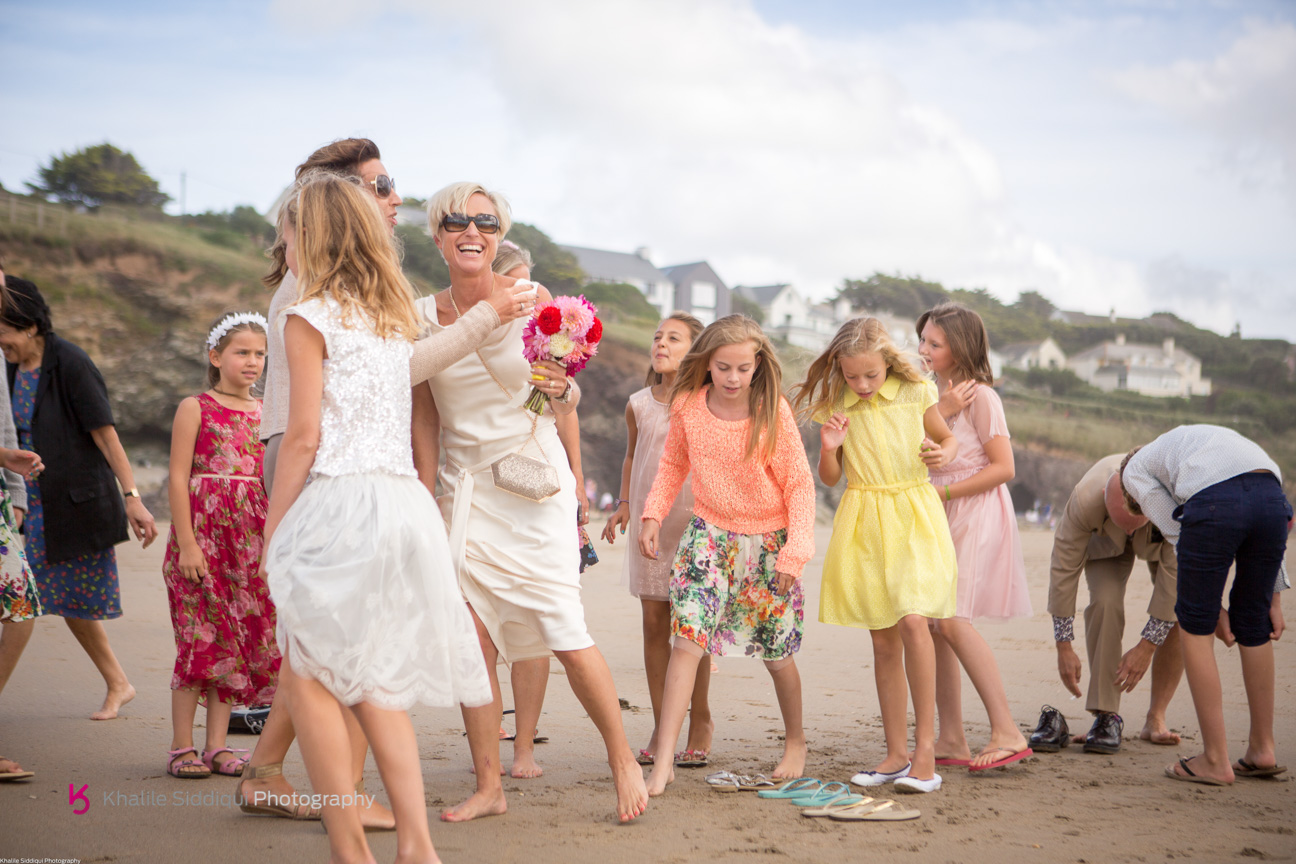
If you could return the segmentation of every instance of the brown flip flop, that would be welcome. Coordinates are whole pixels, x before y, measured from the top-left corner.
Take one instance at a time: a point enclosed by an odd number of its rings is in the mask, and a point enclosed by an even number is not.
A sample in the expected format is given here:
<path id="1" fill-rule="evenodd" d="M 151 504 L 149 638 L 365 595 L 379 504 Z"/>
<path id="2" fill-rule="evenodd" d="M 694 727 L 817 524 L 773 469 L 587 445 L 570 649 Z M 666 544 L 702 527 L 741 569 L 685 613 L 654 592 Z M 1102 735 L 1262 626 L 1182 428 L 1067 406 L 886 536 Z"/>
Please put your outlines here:
<path id="1" fill-rule="evenodd" d="M 1242 758 L 1238 758 L 1232 766 L 1236 776 L 1251 778 L 1272 778 L 1287 771 L 1286 766 L 1275 765 L 1271 766 L 1257 766 Z"/>
<path id="2" fill-rule="evenodd" d="M 1225 786 L 1226 784 L 1216 779 L 1195 774 L 1188 765 L 1189 758 L 1181 757 L 1177 764 L 1185 773 L 1181 774 L 1175 770 L 1175 765 L 1166 766 L 1165 773 L 1169 778 L 1183 782 L 1188 782 L 1214 786 Z"/>

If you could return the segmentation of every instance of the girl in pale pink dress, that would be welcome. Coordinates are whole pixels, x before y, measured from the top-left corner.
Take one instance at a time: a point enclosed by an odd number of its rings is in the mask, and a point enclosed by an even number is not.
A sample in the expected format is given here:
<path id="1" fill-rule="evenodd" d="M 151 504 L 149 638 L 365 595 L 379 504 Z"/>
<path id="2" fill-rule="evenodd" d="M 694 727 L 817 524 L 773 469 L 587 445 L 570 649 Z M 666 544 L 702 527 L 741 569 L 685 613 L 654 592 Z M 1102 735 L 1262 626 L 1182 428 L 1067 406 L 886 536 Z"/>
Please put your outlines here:
<path id="1" fill-rule="evenodd" d="M 647 747 L 638 751 L 638 762 L 652 765 L 657 748 L 657 733 L 667 669 L 671 655 L 669 589 L 673 554 L 650 560 L 637 554 L 640 525 L 645 501 L 657 473 L 669 429 L 670 413 L 667 399 L 679 365 L 704 325 L 686 312 L 676 312 L 662 321 L 654 336 L 651 349 L 652 363 L 644 387 L 630 396 L 626 409 L 627 447 L 617 508 L 606 524 L 602 536 L 611 544 L 629 529 L 623 579 L 631 594 L 641 600 L 643 616 L 643 653 L 655 725 Z M 709 660 L 700 664 L 692 697 L 687 748 L 674 756 L 676 763 L 687 768 L 707 764 L 713 729 L 707 698 L 711 665 Z M 693 496 L 686 484 L 660 528 L 662 549 L 674 550 L 692 516 Z"/>
<path id="2" fill-rule="evenodd" d="M 942 469 L 931 471 L 930 478 L 945 506 L 958 563 L 956 617 L 934 622 L 937 663 L 937 704 L 940 728 L 936 746 L 937 765 L 967 765 L 972 772 L 1007 765 L 1032 754 L 1013 719 L 998 666 L 989 645 L 970 623 L 976 618 L 1006 619 L 1031 615 L 1019 534 L 1007 485 L 1016 472 L 1002 402 L 991 387 L 993 380 L 988 357 L 988 337 L 980 315 L 958 304 L 943 304 L 922 315 L 917 322 L 921 357 L 936 376 L 941 395 L 940 409 L 959 441 L 958 457 Z M 962 728 L 960 663 L 967 671 L 988 712 L 991 728 L 989 744 L 973 759 Z"/>

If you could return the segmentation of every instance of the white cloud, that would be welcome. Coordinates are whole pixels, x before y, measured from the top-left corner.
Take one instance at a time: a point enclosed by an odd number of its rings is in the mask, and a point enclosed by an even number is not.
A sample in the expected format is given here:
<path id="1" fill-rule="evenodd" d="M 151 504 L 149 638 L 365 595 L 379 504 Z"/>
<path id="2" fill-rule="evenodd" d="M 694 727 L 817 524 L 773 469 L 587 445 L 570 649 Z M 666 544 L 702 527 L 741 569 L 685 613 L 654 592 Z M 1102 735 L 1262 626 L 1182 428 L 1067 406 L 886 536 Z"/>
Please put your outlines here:
<path id="1" fill-rule="evenodd" d="M 918 103 L 863 41 L 816 39 L 794 28 L 771 26 L 744 3 L 727 0 L 567 4 L 567 14 L 556 14 L 553 5 L 502 0 L 486 10 L 439 3 L 389 6 L 422 9 L 436 22 L 450 18 L 477 34 L 443 62 L 463 63 L 470 56 L 517 125 L 493 180 L 513 192 L 519 218 L 539 222 L 553 235 L 568 242 L 626 249 L 647 243 L 668 260 L 710 259 L 730 283 L 795 280 L 812 293 L 824 295 L 844 277 L 899 270 L 999 289 L 1010 297 L 1026 286 L 1070 292 L 1097 271 L 1121 269 L 1090 255 L 1053 247 L 1013 225 L 998 160 L 937 105 Z M 998 43 L 1031 43 L 1022 27 L 982 27 Z M 334 2 L 324 12 L 332 20 L 349 20 L 348 4 Z M 470 111 L 448 134 L 459 135 L 474 127 Z"/>
<path id="2" fill-rule="evenodd" d="M 1250 190 L 1280 188 L 1291 206 L 1296 207 L 1296 24 L 1248 21 L 1242 34 L 1223 52 L 1209 61 L 1182 60 L 1162 67 L 1135 67 L 1114 75 L 1113 80 L 1129 96 L 1155 106 L 1209 133 L 1217 142 L 1216 164 Z"/>
<path id="3" fill-rule="evenodd" d="M 837 26 L 827 31 L 771 23 L 744 0 L 559 0 L 468 5 L 435 0 L 282 0 L 240 22 L 185 7 L 150 28 L 201 35 L 181 47 L 124 15 L 62 47 L 44 46 L 31 34 L 66 31 L 67 9 L 26 14 L 39 24 L 0 38 L 0 47 L 44 58 L 62 78 L 27 75 L 2 94 L 10 115 L 24 117 L 4 145 L 30 155 L 110 139 L 133 150 L 174 195 L 180 170 L 188 170 L 191 209 L 270 202 L 302 156 L 330 138 L 361 133 L 378 141 L 402 191 L 424 196 L 450 180 L 476 178 L 510 195 L 518 218 L 538 225 L 560 242 L 627 250 L 648 244 L 665 264 L 707 258 L 730 284 L 787 280 L 820 297 L 845 278 L 898 270 L 962 287 L 986 287 L 1009 301 L 1026 288 L 1039 290 L 1063 308 L 1136 315 L 1171 306 L 1150 263 L 1178 256 L 1190 267 L 1224 272 L 1236 294 L 1263 284 L 1280 302 L 1249 326 L 1252 304 L 1240 304 L 1245 331 L 1280 334 L 1296 328 L 1292 208 L 1272 184 L 1291 175 L 1291 24 L 1206 25 L 1203 16 L 1110 15 L 981 6 L 981 17 L 899 16 L 889 29 Z M 1186 318 L 1227 331 L 1219 310 L 1199 303 Z M 26 176 L 0 150 L 0 173 L 7 185 Z"/>

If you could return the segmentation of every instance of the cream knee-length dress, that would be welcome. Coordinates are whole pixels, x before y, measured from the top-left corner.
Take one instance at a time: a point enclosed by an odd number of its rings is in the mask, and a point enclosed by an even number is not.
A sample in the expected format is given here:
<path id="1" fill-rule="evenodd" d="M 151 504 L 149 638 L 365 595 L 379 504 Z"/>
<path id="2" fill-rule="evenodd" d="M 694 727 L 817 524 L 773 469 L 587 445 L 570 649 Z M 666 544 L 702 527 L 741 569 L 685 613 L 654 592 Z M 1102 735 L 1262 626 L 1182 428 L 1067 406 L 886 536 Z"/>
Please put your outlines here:
<path id="1" fill-rule="evenodd" d="M 527 319 L 521 318 L 494 330 L 478 349 L 429 380 L 440 420 L 443 465 L 439 474 L 443 492 L 438 499 L 450 532 L 451 553 L 464 597 L 478 615 L 507 663 L 547 656 L 552 651 L 578 650 L 595 645 L 586 627 L 579 585 L 579 550 L 572 527 L 577 521 L 575 482 L 550 409 L 538 417 L 522 406 L 530 391 L 530 365 L 523 355 L 522 331 Z M 539 503 L 494 487 L 490 465 L 507 454 L 518 453 L 550 463 L 558 473 L 561 489 L 557 494 Z M 418 300 L 418 311 L 432 330 L 441 330 L 433 297 Z"/>

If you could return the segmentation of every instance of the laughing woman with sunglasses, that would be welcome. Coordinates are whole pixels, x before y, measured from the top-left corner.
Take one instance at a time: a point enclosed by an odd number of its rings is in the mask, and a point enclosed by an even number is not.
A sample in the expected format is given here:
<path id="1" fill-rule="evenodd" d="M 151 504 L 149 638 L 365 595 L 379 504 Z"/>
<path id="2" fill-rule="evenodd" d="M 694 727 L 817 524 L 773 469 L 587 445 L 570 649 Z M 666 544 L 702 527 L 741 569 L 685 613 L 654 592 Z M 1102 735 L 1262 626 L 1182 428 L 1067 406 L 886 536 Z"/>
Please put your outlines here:
<path id="1" fill-rule="evenodd" d="M 626 740 L 610 670 L 586 629 L 580 595 L 578 546 L 572 541 L 576 514 L 575 482 L 551 412 L 537 416 L 521 406 L 531 384 L 550 396 L 550 411 L 565 414 L 575 410 L 580 394 L 561 366 L 551 363 L 529 365 L 523 354 L 523 318 L 494 331 L 476 350 L 413 391 L 414 459 L 421 480 L 431 489 L 436 481 L 439 454 L 446 456 L 439 475 L 445 494 L 439 499 L 450 530 L 451 553 L 463 592 L 473 614 L 488 669 L 493 668 L 500 653 L 509 662 L 555 655 L 564 666 L 570 684 L 603 737 L 616 789 L 618 816 L 624 823 L 643 813 L 648 800 L 643 778 Z M 429 226 L 450 272 L 450 288 L 415 304 L 433 334 L 454 324 L 461 312 L 488 295 L 503 278 L 491 270 L 499 244 L 510 227 L 509 208 L 503 197 L 473 183 L 456 183 L 441 190 L 428 202 Z M 504 813 L 507 807 L 500 778 L 499 725 L 502 705 L 497 683 L 492 704 L 463 710 L 478 788 L 468 800 L 443 812 L 443 820 L 457 822 Z M 508 490 L 507 476 L 495 483 L 494 464 L 519 455 L 538 473 L 556 477 L 558 489 Z M 539 301 L 549 300 L 548 291 L 539 286 Z"/>

